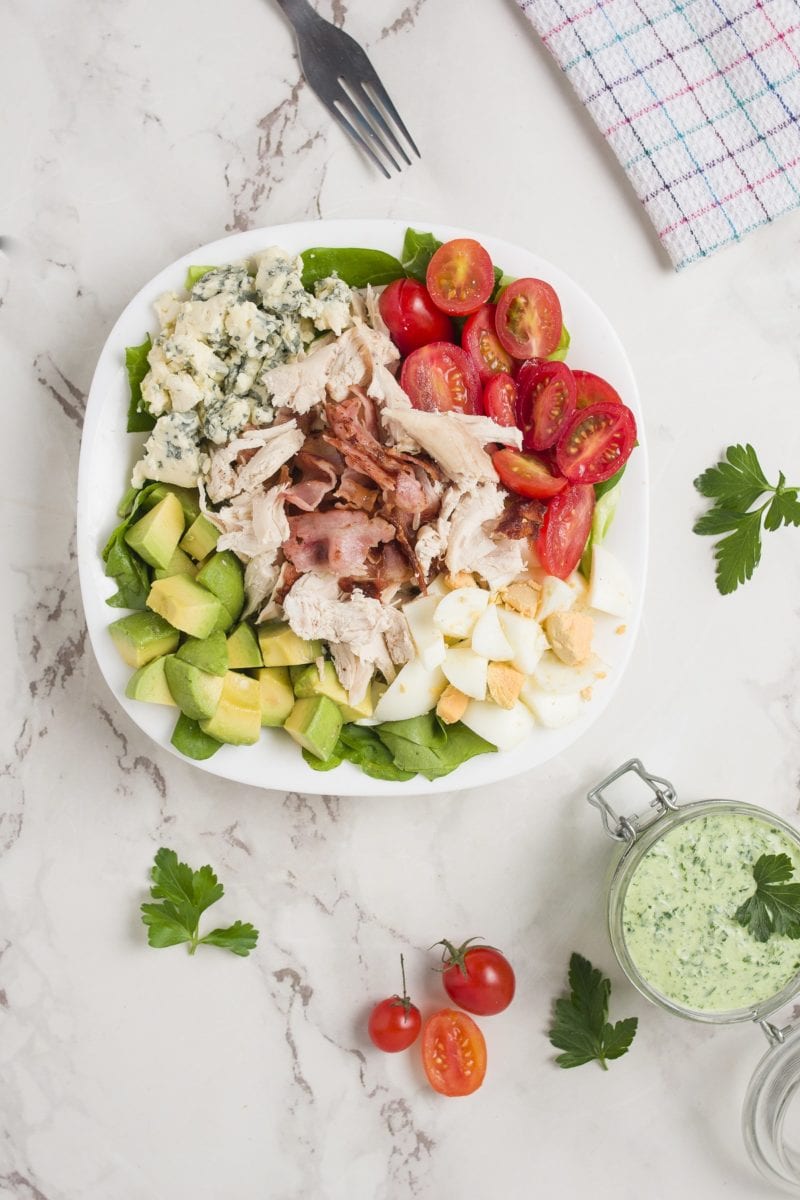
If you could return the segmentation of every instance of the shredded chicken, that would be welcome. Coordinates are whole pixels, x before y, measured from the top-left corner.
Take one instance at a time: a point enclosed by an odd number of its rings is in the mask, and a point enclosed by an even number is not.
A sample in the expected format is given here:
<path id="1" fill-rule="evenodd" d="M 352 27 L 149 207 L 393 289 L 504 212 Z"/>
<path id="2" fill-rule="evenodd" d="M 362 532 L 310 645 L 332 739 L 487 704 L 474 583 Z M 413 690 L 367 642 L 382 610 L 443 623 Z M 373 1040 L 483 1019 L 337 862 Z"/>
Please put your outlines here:
<path id="1" fill-rule="evenodd" d="M 348 395 L 352 386 L 370 385 L 376 368 L 398 360 L 400 354 L 387 335 L 362 323 L 354 324 L 332 343 L 314 351 L 305 358 L 296 362 L 279 365 L 264 373 L 263 380 L 276 407 L 285 407 L 299 414 L 308 412 L 316 405 L 324 402 L 327 392 L 334 400 L 342 400 Z"/>
<path id="2" fill-rule="evenodd" d="M 381 419 L 396 443 L 409 438 L 431 456 L 452 480 L 475 482 L 498 479 L 490 457 L 484 449 L 484 444 L 490 442 L 521 447 L 522 432 L 515 427 L 500 426 L 489 418 L 452 412 L 431 412 L 408 409 L 384 407 L 381 411 Z"/>
<path id="3" fill-rule="evenodd" d="M 450 520 L 444 559 L 449 572 L 453 574 L 463 570 L 471 570 L 483 578 L 493 590 L 506 586 L 525 570 L 527 543 L 524 539 L 514 540 L 504 538 L 496 542 L 490 535 L 491 522 L 503 512 L 504 496 L 493 482 L 486 481 L 478 484 L 471 492 L 462 494 Z"/>
<path id="4" fill-rule="evenodd" d="M 211 459 L 206 488 L 209 497 L 215 504 L 243 493 L 253 491 L 269 480 L 281 466 L 292 458 L 303 444 L 304 436 L 293 419 L 283 424 L 248 430 L 214 452 Z"/>

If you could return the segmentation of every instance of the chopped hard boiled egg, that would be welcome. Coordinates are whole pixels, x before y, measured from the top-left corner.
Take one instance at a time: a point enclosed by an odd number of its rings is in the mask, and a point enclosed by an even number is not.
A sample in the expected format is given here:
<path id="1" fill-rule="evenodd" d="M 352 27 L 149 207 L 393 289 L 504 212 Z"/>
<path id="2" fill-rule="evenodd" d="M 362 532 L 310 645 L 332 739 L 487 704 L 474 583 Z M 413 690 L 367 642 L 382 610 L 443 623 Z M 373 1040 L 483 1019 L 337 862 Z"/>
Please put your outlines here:
<path id="1" fill-rule="evenodd" d="M 545 576 L 542 582 L 542 587 L 537 617 L 538 622 L 542 622 L 553 613 L 560 611 L 567 611 L 572 608 L 577 598 L 577 591 L 566 580 L 562 580 L 553 576 Z"/>
<path id="2" fill-rule="evenodd" d="M 463 646 L 458 646 L 447 649 L 441 668 L 448 682 L 467 696 L 480 700 L 485 698 L 487 686 L 488 668 L 488 660 L 476 653 L 473 649 Z"/>
<path id="3" fill-rule="evenodd" d="M 499 609 L 498 614 L 502 630 L 512 649 L 512 654 L 509 660 L 523 674 L 528 675 L 534 670 L 542 654 L 547 648 L 547 641 L 541 627 L 535 620 L 507 610 Z"/>
<path id="4" fill-rule="evenodd" d="M 520 696 L 521 700 L 535 717 L 537 722 L 547 728 L 559 728 L 570 723 L 579 715 L 582 701 L 578 692 L 563 694 L 544 690 L 530 679 L 523 686 Z"/>
<path id="5" fill-rule="evenodd" d="M 632 603 L 632 588 L 627 572 L 618 559 L 602 545 L 595 545 L 592 554 L 592 562 L 588 601 L 590 607 L 615 616 L 624 617 L 628 616 Z"/>
<path id="6" fill-rule="evenodd" d="M 446 647 L 443 634 L 434 623 L 434 616 L 440 601 L 439 596 L 429 594 L 411 601 L 403 606 L 403 612 L 408 622 L 412 638 L 419 656 L 425 667 L 430 668 L 440 665 L 444 658 Z"/>
<path id="7" fill-rule="evenodd" d="M 564 694 L 579 692 L 583 689 L 592 686 L 606 673 L 601 660 L 593 656 L 579 667 L 569 666 L 563 663 L 552 651 L 548 650 L 542 656 L 531 677 L 535 685 L 543 691 Z"/>
<path id="8" fill-rule="evenodd" d="M 489 605 L 479 617 L 473 629 L 471 642 L 473 650 L 478 654 L 488 659 L 503 662 L 511 659 L 513 655 L 513 649 L 502 629 L 496 605 Z"/>
<path id="9" fill-rule="evenodd" d="M 532 733 L 535 727 L 531 713 L 525 705 L 518 701 L 509 709 L 500 708 L 490 701 L 471 700 L 462 718 L 463 723 L 474 732 L 493 744 L 500 750 L 509 750 L 516 746 Z"/>
<path id="10" fill-rule="evenodd" d="M 434 623 L 444 636 L 455 638 L 469 638 L 478 619 L 488 606 L 490 593 L 477 587 L 462 587 L 455 589 L 442 597 L 438 604 L 434 617 Z"/>
<path id="11" fill-rule="evenodd" d="M 440 667 L 427 668 L 418 657 L 403 666 L 393 681 L 380 698 L 374 710 L 373 716 L 376 722 L 404 720 L 423 715 L 433 709 L 448 683 Z"/>

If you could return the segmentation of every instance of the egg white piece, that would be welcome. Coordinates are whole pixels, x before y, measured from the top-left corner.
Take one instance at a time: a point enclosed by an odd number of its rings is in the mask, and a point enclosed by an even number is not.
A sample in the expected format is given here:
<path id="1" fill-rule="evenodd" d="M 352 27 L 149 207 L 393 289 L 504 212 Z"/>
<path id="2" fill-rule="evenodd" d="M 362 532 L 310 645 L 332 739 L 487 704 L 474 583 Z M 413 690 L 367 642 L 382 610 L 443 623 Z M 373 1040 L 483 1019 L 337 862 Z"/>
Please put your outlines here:
<path id="1" fill-rule="evenodd" d="M 506 609 L 498 609 L 498 615 L 502 630 L 511 646 L 513 652 L 510 660 L 513 666 L 526 675 L 530 675 L 535 669 L 548 644 L 544 633 L 537 621 Z"/>
<path id="2" fill-rule="evenodd" d="M 462 587 L 453 590 L 439 601 L 434 617 L 434 624 L 445 636 L 455 638 L 469 638 L 479 616 L 487 608 L 489 601 L 489 592 L 477 587 Z"/>
<path id="3" fill-rule="evenodd" d="M 632 606 L 632 588 L 627 571 L 617 557 L 600 544 L 593 547 L 591 575 L 588 596 L 588 603 L 591 608 L 619 617 L 628 617 Z"/>
<path id="4" fill-rule="evenodd" d="M 563 694 L 578 692 L 587 687 L 593 686 L 606 672 L 606 668 L 600 659 L 594 655 L 584 663 L 577 666 L 569 666 L 561 661 L 552 651 L 548 650 L 542 656 L 532 674 L 533 682 L 544 691 Z"/>
<path id="5" fill-rule="evenodd" d="M 535 728 L 533 717 L 525 705 L 517 701 L 511 709 L 503 709 L 489 701 L 471 700 L 462 718 L 463 723 L 474 732 L 497 747 L 501 751 L 512 749 L 527 738 Z"/>
<path id="6" fill-rule="evenodd" d="M 410 630 L 418 655 L 426 668 L 431 669 L 441 664 L 444 658 L 446 647 L 444 636 L 434 623 L 434 617 L 440 598 L 431 594 L 422 596 L 404 605 L 402 611 L 408 622 Z"/>
<path id="7" fill-rule="evenodd" d="M 486 697 L 488 670 L 488 662 L 486 658 L 479 655 L 471 648 L 466 646 L 458 646 L 447 649 L 441 668 L 448 681 L 461 692 L 477 700 L 482 700 Z"/>
<path id="8" fill-rule="evenodd" d="M 577 590 L 566 581 L 553 576 L 545 576 L 542 581 L 540 599 L 535 619 L 542 623 L 548 616 L 555 612 L 569 611 L 575 604 L 577 597 Z"/>
<path id="9" fill-rule="evenodd" d="M 403 666 L 377 703 L 372 717 L 376 722 L 404 720 L 423 715 L 433 708 L 447 685 L 447 681 L 440 667 L 426 668 L 420 658 L 415 658 Z"/>
<path id="10" fill-rule="evenodd" d="M 478 619 L 473 630 L 471 642 L 473 650 L 487 659 L 501 662 L 511 660 L 513 653 L 513 649 L 502 629 L 496 605 L 490 605 Z"/>
<path id="11" fill-rule="evenodd" d="M 531 680 L 526 680 L 521 690 L 520 699 L 527 707 L 540 725 L 552 729 L 559 728 L 574 721 L 581 711 L 582 701 L 578 692 L 563 694 L 544 690 Z"/>

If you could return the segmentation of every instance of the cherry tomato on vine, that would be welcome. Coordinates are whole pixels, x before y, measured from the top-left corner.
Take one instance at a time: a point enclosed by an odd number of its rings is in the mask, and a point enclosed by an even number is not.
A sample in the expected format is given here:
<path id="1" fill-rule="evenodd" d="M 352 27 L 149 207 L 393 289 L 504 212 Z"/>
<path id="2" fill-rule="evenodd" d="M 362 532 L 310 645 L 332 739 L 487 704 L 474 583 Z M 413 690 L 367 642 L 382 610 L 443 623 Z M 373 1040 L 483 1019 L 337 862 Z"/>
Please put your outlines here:
<path id="1" fill-rule="evenodd" d="M 562 312 L 559 299 L 551 285 L 541 280 L 530 278 L 520 278 L 508 285 L 499 296 L 496 315 L 496 330 L 501 343 L 512 356 L 519 359 L 545 358 L 556 350 L 562 333 Z"/>
<path id="2" fill-rule="evenodd" d="M 500 373 L 493 376 L 484 388 L 483 397 L 484 413 L 498 424 L 505 426 L 515 426 L 517 422 L 517 387 L 514 380 L 509 374 Z"/>
<path id="3" fill-rule="evenodd" d="M 471 945 L 476 939 L 470 938 L 459 947 L 444 939 L 436 945 L 443 946 L 443 982 L 445 990 L 452 1001 L 468 1011 L 480 1015 L 493 1015 L 503 1011 L 510 1005 L 515 993 L 515 974 L 507 958 L 496 948 L 482 944 Z"/>
<path id="4" fill-rule="evenodd" d="M 422 1043 L 423 1066 L 430 1085 L 435 1091 L 447 1096 L 461 1096 L 471 1094 L 481 1086 L 486 1072 L 486 1044 L 481 1030 L 466 1013 L 444 1008 L 434 1014 L 425 1021 Z"/>
<path id="5" fill-rule="evenodd" d="M 482 382 L 486 383 L 500 373 L 510 374 L 515 369 L 515 362 L 499 341 L 495 327 L 495 305 L 485 304 L 468 318 L 462 331 L 461 346 L 471 356 Z"/>
<path id="6" fill-rule="evenodd" d="M 637 433 L 634 415 L 624 404 L 603 402 L 577 410 L 562 432 L 556 447 L 555 458 L 559 470 L 571 482 L 591 484 L 602 482 L 616 473 L 627 461 L 635 445 Z"/>
<path id="7" fill-rule="evenodd" d="M 434 305 L 425 287 L 414 279 L 399 279 L 390 283 L 382 292 L 379 301 L 379 309 L 393 341 L 403 355 L 407 355 L 422 346 L 438 341 L 451 342 L 456 339 L 452 320 Z"/>
<path id="8" fill-rule="evenodd" d="M 412 1045 L 418 1036 L 421 1028 L 421 1015 L 419 1009 L 409 1000 L 406 987 L 403 956 L 401 955 L 401 968 L 403 984 L 403 995 L 385 999 L 376 1004 L 369 1017 L 368 1028 L 369 1035 L 374 1045 L 382 1051 L 392 1053 L 403 1051 Z"/>
<path id="9" fill-rule="evenodd" d="M 474 239 L 460 238 L 445 243 L 434 252 L 427 267 L 426 278 L 427 289 L 435 305 L 444 312 L 456 316 L 463 316 L 474 312 L 489 299 L 494 287 L 494 274 L 491 259 L 486 250 Z"/>
<path id="10" fill-rule="evenodd" d="M 415 408 L 427 411 L 447 411 L 454 410 L 470 414 L 482 414 L 481 387 L 477 371 L 470 357 L 460 347 L 444 342 L 434 342 L 415 351 L 406 358 L 402 367 L 400 381 L 402 389 L 406 392 Z"/>
<path id="11" fill-rule="evenodd" d="M 590 532 L 595 503 L 595 493 L 592 484 L 579 483 L 569 485 L 549 502 L 535 546 L 536 553 L 542 566 L 548 574 L 565 580 L 578 565 Z"/>
<path id="12" fill-rule="evenodd" d="M 555 444 L 575 409 L 576 387 L 570 368 L 565 363 L 536 359 L 524 363 L 520 369 L 517 380 L 518 392 L 518 422 L 523 432 L 523 448 L 527 450 L 542 451 L 550 448 Z"/>
<path id="13" fill-rule="evenodd" d="M 574 370 L 573 374 L 576 386 L 576 408 L 581 409 L 593 404 L 602 402 L 609 403 L 621 404 L 622 400 L 617 391 L 606 380 L 591 372 L 580 370 Z"/>
<path id="14" fill-rule="evenodd" d="M 528 498 L 547 499 L 554 496 L 567 486 L 567 480 L 562 476 L 554 473 L 542 458 L 533 454 L 522 453 L 512 448 L 506 448 L 492 454 L 492 461 L 501 481 L 508 490 Z"/>

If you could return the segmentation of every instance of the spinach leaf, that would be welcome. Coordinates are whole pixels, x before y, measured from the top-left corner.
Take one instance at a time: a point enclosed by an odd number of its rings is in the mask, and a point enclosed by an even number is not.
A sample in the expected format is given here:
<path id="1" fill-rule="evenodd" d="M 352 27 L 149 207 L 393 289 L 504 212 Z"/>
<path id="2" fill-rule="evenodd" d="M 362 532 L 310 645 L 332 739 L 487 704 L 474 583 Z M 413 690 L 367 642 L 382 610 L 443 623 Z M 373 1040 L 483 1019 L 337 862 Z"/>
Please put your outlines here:
<path id="1" fill-rule="evenodd" d="M 384 723 L 373 728 L 381 740 L 391 751 L 395 765 L 403 770 L 419 772 L 429 779 L 434 779 L 448 774 L 464 762 L 478 754 L 496 751 L 496 747 L 483 739 L 459 722 L 449 726 L 444 724 L 433 711 L 423 716 L 402 721 Z"/>
<path id="2" fill-rule="evenodd" d="M 153 344 L 148 333 L 144 342 L 138 346 L 126 347 L 125 358 L 129 381 L 130 395 L 127 423 L 127 432 L 147 432 L 155 426 L 155 419 L 143 407 L 141 384 L 149 370 L 147 356 Z"/>
<path id="3" fill-rule="evenodd" d="M 345 724 L 342 728 L 337 744 L 330 758 L 324 761 L 304 750 L 303 755 L 306 762 L 315 770 L 324 771 L 331 770 L 345 760 L 352 762 L 372 778 L 400 781 L 412 778 L 414 773 L 401 770 L 394 764 L 391 753 L 376 734 L 373 727 L 359 726 L 352 724 Z"/>
<path id="4" fill-rule="evenodd" d="M 151 580 L 149 567 L 128 545 L 124 539 L 125 532 L 137 518 L 139 511 L 152 493 L 160 485 L 152 483 L 136 491 L 132 489 L 125 494 L 117 512 L 125 517 L 112 533 L 102 552 L 102 557 L 105 564 L 105 574 L 117 583 L 118 591 L 106 601 L 109 606 L 144 610 Z"/>
<path id="5" fill-rule="evenodd" d="M 407 275 L 416 279 L 424 284 L 426 280 L 426 271 L 431 258 L 442 243 L 429 232 L 419 231 L 409 227 L 406 231 L 401 255 L 403 267 Z"/>
<path id="6" fill-rule="evenodd" d="M 315 282 L 335 274 L 351 287 L 362 288 L 369 283 L 375 286 L 382 286 L 396 279 L 403 277 L 405 273 L 402 265 L 395 257 L 382 251 L 364 248 L 314 247 L 302 252 L 301 257 L 303 262 L 302 283 L 305 290 L 311 290 Z"/>

